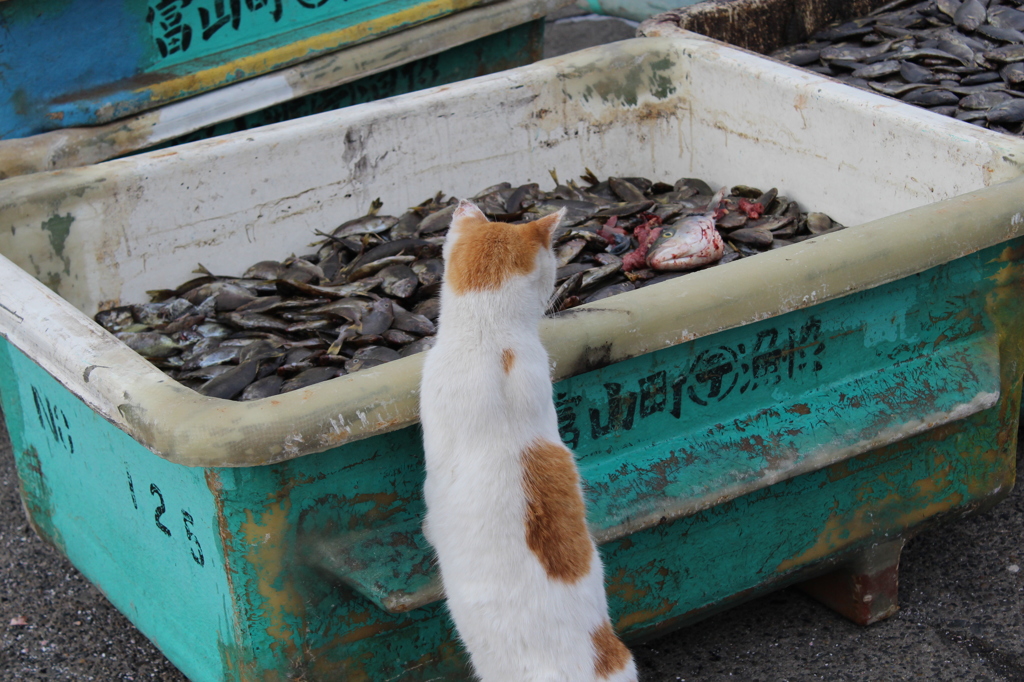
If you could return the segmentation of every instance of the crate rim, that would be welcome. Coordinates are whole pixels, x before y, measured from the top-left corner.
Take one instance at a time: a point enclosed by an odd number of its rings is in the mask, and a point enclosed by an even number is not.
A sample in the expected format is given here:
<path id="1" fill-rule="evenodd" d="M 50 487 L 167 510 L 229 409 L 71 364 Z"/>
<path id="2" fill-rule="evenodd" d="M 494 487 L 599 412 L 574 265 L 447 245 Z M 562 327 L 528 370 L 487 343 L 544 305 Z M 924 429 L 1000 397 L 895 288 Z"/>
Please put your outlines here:
<path id="1" fill-rule="evenodd" d="M 181 465 L 205 467 L 245 467 L 266 465 L 322 451 L 416 423 L 421 356 L 413 356 L 287 394 L 246 403 L 207 398 L 175 382 L 132 351 L 79 310 L 1 255 L 0 272 L 7 293 L 0 302 L 0 334 L 30 357 L 98 413 L 158 456 Z M 906 277 L 1024 234 L 1024 175 L 996 185 L 889 216 L 758 256 L 589 304 L 543 322 L 542 333 L 557 380 L 593 369 L 594 350 L 601 347 L 604 365 L 810 306 Z M 611 55 L 686 53 L 724 54 L 774 78 L 807 82 L 820 97 L 849 97 L 848 88 L 699 37 L 639 39 L 618 43 Z M 384 107 L 413 111 L 424 98 L 448 97 L 483 84 L 505 90 L 518 73 L 557 72 L 557 66 L 598 69 L 591 49 L 506 72 L 309 118 L 332 121 L 367 120 Z M 129 159 L 78 169 L 0 181 L 0 213 L 25 201 L 42 201 L 53 192 L 131 171 L 136 162 Z M 245 144 L 255 136 L 273 135 L 285 123 L 183 146 L 182 154 L 200 154 L 208 145 Z M 1024 144 L 990 132 L 1004 153 L 1024 160 Z M 174 163 L 173 155 L 166 152 L 133 157 L 151 163 Z M 128 390 L 120 379 L 126 373 L 134 378 Z M 947 133 L 963 134 L 958 121 Z"/>

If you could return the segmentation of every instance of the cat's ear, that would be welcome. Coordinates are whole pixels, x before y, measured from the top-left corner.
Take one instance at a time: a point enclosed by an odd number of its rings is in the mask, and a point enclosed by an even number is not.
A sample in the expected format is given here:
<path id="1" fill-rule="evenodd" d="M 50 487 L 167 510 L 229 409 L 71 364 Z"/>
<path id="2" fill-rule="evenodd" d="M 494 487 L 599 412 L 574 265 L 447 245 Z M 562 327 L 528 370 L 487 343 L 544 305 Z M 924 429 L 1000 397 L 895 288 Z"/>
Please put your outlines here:
<path id="1" fill-rule="evenodd" d="M 460 200 L 459 204 L 452 216 L 450 231 L 456 234 L 465 227 L 473 224 L 489 222 L 483 212 L 474 204 L 467 200 Z"/>
<path id="2" fill-rule="evenodd" d="M 561 222 L 567 212 L 564 207 L 557 212 L 550 214 L 530 223 L 531 230 L 536 240 L 546 248 L 550 247 L 553 232 Z"/>

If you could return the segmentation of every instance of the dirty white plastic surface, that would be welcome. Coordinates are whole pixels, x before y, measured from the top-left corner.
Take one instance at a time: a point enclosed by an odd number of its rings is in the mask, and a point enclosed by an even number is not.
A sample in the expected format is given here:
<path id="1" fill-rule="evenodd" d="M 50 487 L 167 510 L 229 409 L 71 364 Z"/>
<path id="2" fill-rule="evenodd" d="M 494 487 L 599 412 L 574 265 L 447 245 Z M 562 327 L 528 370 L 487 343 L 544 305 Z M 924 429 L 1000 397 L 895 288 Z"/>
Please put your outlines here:
<path id="1" fill-rule="evenodd" d="M 550 183 L 549 169 L 569 178 L 588 167 L 598 175 L 641 175 L 670 182 L 682 176 L 702 177 L 714 185 L 739 183 L 772 188 L 847 225 L 858 227 L 614 298 L 546 323 L 545 336 L 559 377 L 572 373 L 589 347 L 611 342 L 614 361 L 887 282 L 1024 233 L 1024 142 L 864 92 L 690 34 L 681 38 L 633 40 L 595 48 L 495 75 L 87 168 L 0 181 L 0 252 L 13 262 L 0 258 L 0 332 L 95 409 L 162 457 L 190 465 L 252 465 L 294 457 L 415 422 L 420 357 L 412 357 L 271 399 L 244 404 L 205 398 L 175 383 L 94 324 L 89 317 L 102 307 L 147 300 L 145 290 L 171 287 L 190 278 L 198 262 L 217 274 L 239 274 L 254 261 L 306 252 L 318 229 L 328 231 L 381 197 L 385 213 L 398 214 L 439 190 L 464 197 L 500 181 Z M 933 202 L 988 188 L 936 206 Z"/>

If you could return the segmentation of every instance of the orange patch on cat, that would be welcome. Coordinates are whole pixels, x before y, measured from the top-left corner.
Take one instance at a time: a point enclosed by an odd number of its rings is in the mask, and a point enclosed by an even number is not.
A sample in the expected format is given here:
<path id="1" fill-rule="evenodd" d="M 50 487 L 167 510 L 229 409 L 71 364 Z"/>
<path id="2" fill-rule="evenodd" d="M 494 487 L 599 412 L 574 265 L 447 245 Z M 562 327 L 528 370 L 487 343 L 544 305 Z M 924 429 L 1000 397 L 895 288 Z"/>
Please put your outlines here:
<path id="1" fill-rule="evenodd" d="M 526 543 L 539 561 L 550 579 L 573 584 L 590 573 L 593 547 L 585 521 L 585 505 L 579 487 L 579 478 L 572 453 L 561 444 L 539 439 L 525 450 L 522 457 L 524 472 L 524 487 L 527 500 L 526 527 Z"/>
<path id="2" fill-rule="evenodd" d="M 551 233 L 562 215 L 560 211 L 527 224 L 516 225 L 489 222 L 485 219 L 468 216 L 461 219 L 458 235 L 450 253 L 445 270 L 445 278 L 454 292 L 458 294 L 474 291 L 497 289 L 512 276 L 528 274 L 534 269 L 538 250 L 549 246 Z"/>
<path id="3" fill-rule="evenodd" d="M 629 650 L 613 631 L 610 623 L 607 621 L 592 633 L 592 640 L 596 651 L 595 672 L 599 678 L 608 678 L 613 674 L 624 669 L 631 659 L 631 654 Z"/>
<path id="4" fill-rule="evenodd" d="M 514 352 L 510 349 L 504 349 L 502 352 L 502 366 L 505 374 L 509 374 L 515 362 L 516 357 Z"/>

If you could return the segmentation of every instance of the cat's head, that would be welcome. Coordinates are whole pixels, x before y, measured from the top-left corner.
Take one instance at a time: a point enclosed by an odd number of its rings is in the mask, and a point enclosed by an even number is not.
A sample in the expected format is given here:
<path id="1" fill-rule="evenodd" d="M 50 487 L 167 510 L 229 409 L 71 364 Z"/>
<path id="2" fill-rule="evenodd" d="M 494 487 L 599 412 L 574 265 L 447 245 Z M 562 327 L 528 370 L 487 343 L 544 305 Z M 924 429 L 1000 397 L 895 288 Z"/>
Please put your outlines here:
<path id="1" fill-rule="evenodd" d="M 564 216 L 565 209 L 528 223 L 516 224 L 490 222 L 479 208 L 470 202 L 463 199 L 454 213 L 444 248 L 446 286 L 453 294 L 462 295 L 473 292 L 497 292 L 507 288 L 540 301 L 542 311 L 555 286 L 555 259 L 552 249 L 552 233 Z"/>

